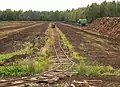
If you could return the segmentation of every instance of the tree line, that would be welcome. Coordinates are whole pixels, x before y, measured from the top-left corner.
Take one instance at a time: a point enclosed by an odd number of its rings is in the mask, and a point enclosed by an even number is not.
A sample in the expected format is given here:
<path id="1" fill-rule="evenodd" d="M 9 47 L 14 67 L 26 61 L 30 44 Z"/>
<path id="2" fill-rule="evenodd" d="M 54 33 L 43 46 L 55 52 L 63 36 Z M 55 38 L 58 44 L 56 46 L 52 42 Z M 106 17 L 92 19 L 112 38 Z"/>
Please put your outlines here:
<path id="1" fill-rule="evenodd" d="M 3 21 L 61 21 L 76 22 L 79 20 L 77 19 L 84 18 L 88 19 L 89 22 L 96 19 L 96 18 L 105 17 L 117 17 L 115 16 L 119 17 L 120 15 L 120 1 L 114 2 L 116 1 L 108 2 L 105 1 L 100 4 L 94 3 L 85 7 L 80 8 L 76 9 L 69 10 L 63 11 L 41 11 L 43 12 L 37 11 L 31 11 L 33 10 L 25 11 L 20 10 L 18 11 L 13 10 L 15 11 L 10 10 L 12 9 L 7 9 L 3 11 L 0 11 L 0 20 Z"/>

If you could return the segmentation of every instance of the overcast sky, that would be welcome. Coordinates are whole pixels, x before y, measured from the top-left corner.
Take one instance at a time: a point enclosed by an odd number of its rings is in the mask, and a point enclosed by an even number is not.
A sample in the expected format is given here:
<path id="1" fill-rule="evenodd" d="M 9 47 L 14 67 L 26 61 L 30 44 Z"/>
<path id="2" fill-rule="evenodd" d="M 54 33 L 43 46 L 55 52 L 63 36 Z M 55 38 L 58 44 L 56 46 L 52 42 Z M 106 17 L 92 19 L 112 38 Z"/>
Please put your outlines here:
<path id="1" fill-rule="evenodd" d="M 58 10 L 63 10 L 75 8 L 88 6 L 86 5 L 96 2 L 96 3 L 100 3 L 104 1 L 106 1 L 104 0 L 1 0 L 0 3 L 0 10 L 10 9 L 14 10 L 18 10 L 21 9 L 25 11 L 26 10 L 33 10 L 42 11 L 46 11 L 55 10 L 53 11 Z M 112 0 L 106 0 L 107 1 L 114 1 Z"/>

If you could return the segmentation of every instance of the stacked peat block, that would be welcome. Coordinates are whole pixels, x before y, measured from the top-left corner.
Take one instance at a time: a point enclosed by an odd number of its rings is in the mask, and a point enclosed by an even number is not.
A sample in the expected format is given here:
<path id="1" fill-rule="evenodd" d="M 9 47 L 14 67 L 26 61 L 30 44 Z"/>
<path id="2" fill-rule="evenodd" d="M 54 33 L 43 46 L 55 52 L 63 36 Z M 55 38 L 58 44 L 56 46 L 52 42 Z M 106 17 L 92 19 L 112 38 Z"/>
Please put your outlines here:
<path id="1" fill-rule="evenodd" d="M 100 18 L 93 21 L 93 22 L 86 28 L 91 30 L 97 32 L 98 32 L 105 35 L 115 38 L 119 38 L 120 40 L 120 17 L 102 17 L 104 18 Z"/>

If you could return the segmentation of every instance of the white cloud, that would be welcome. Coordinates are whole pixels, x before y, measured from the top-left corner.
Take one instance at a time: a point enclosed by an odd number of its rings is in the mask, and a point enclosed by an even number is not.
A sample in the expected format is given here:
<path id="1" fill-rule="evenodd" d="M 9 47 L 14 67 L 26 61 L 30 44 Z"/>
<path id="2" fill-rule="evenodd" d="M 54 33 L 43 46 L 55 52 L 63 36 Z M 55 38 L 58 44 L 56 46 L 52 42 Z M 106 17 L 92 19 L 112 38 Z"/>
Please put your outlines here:
<path id="1" fill-rule="evenodd" d="M 89 4 L 94 3 L 92 2 L 100 3 L 104 1 L 105 0 L 1 0 L 0 10 L 4 10 L 8 8 L 9 8 L 13 10 L 20 10 L 18 9 L 26 10 L 30 10 L 28 9 L 42 11 L 44 10 L 46 11 L 55 10 L 63 10 L 75 8 L 87 6 Z M 112 0 L 106 0 L 109 1 L 114 1 Z"/>

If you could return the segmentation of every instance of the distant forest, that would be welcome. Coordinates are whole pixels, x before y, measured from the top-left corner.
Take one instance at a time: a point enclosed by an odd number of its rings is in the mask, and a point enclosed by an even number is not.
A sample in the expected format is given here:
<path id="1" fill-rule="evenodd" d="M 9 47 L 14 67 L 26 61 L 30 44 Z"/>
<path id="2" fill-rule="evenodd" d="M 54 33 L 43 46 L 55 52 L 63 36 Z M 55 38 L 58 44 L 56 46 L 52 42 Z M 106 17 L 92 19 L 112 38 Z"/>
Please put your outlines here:
<path id="1" fill-rule="evenodd" d="M 115 1 L 111 2 L 107 2 L 105 1 L 100 4 L 94 3 L 90 5 L 89 5 L 86 7 L 75 9 L 63 11 L 41 11 L 43 12 L 37 11 L 31 11 L 33 10 L 25 11 L 23 12 L 22 10 L 16 11 L 14 10 L 13 12 L 11 9 L 7 9 L 3 11 L 0 11 L 0 20 L 3 21 L 64 21 L 73 22 L 77 22 L 79 18 L 87 18 L 89 21 L 90 22 L 95 19 L 97 18 L 104 17 L 119 17 L 120 15 L 120 1 L 116 2 Z"/>

